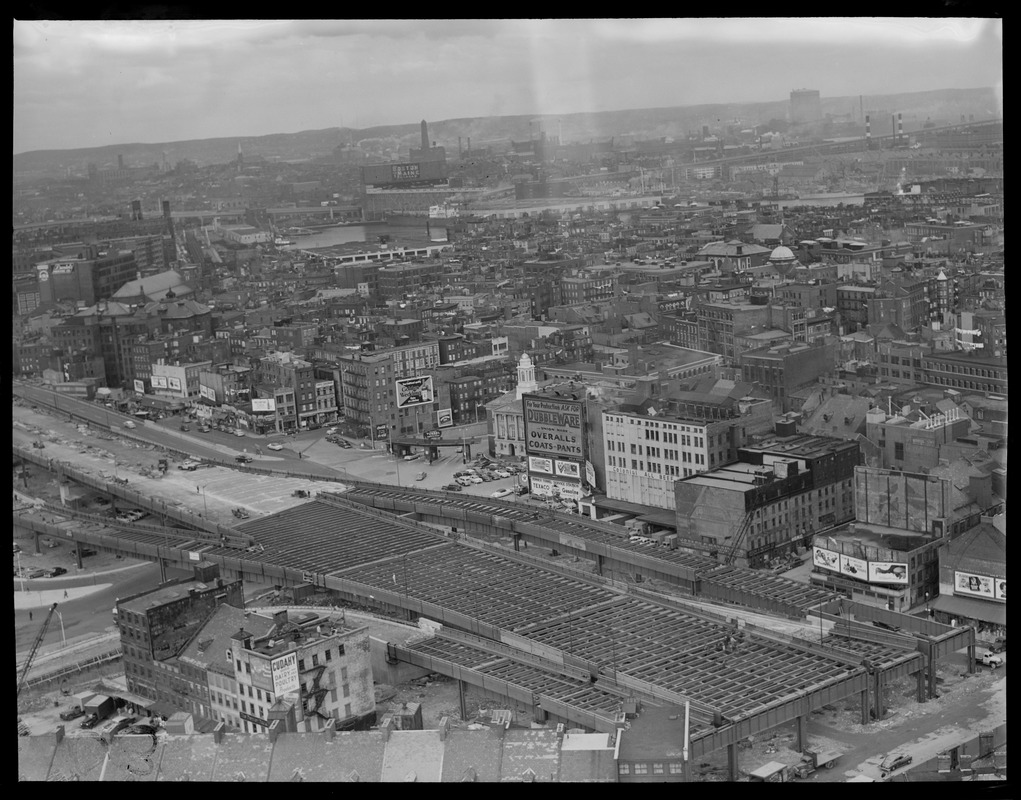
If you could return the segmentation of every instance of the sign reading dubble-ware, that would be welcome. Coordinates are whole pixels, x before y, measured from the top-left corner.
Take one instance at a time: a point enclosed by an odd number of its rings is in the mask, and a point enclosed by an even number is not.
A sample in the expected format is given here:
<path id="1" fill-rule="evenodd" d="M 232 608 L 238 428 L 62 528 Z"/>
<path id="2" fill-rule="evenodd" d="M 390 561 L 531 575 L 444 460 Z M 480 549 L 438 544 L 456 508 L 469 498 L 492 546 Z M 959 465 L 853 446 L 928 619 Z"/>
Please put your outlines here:
<path id="1" fill-rule="evenodd" d="M 583 439 L 583 405 L 581 401 L 563 400 L 556 400 L 526 395 L 523 400 L 526 446 L 526 450 L 529 454 L 549 456 L 562 456 L 580 459 L 584 458 Z"/>

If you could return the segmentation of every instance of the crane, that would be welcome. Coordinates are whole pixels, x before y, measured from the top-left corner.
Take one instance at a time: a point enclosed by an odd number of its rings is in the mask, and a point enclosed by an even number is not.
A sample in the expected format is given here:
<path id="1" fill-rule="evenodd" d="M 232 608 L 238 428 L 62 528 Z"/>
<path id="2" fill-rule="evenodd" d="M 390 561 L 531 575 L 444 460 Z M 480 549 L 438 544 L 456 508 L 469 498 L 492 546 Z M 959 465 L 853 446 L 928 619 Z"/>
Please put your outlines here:
<path id="1" fill-rule="evenodd" d="M 23 665 L 17 681 L 17 690 L 16 697 L 19 695 L 36 654 L 46 632 L 54 612 L 57 607 L 57 603 L 53 603 L 37 634 L 27 657 Z"/>

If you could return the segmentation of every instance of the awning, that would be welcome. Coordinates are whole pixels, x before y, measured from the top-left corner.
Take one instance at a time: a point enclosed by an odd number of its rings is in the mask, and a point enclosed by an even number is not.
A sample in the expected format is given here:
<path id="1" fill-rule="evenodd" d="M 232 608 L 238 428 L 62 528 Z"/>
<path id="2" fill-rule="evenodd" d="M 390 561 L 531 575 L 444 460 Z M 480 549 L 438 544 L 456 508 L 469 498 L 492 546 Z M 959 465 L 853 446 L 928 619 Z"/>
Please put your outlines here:
<path id="1" fill-rule="evenodd" d="M 664 527 L 676 528 L 676 517 L 673 511 L 655 509 L 649 506 L 598 496 L 592 502 L 597 508 L 622 513 L 628 513 L 635 514 L 639 520 Z"/>
<path id="2" fill-rule="evenodd" d="M 110 696 L 120 699 L 144 709 L 150 709 L 156 705 L 157 701 L 149 699 L 128 691 L 118 688 L 115 686 L 104 682 L 101 685 L 104 693 Z"/>
<path id="3" fill-rule="evenodd" d="M 961 618 L 989 623 L 1000 626 L 1006 626 L 1006 604 L 964 597 L 956 595 L 939 595 L 930 603 L 930 607 L 939 611 Z"/>

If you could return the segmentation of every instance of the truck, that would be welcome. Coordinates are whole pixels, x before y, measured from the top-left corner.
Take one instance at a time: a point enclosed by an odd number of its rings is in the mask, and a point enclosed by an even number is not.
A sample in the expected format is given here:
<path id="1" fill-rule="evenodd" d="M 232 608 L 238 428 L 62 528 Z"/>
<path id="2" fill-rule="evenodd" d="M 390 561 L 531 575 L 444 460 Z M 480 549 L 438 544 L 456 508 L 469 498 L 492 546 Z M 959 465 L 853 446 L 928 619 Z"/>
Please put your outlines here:
<path id="1" fill-rule="evenodd" d="M 781 762 L 772 761 L 750 772 L 749 777 L 750 782 L 787 782 L 791 780 L 792 775 L 791 768 Z"/>
<path id="2" fill-rule="evenodd" d="M 106 695 L 98 694 L 85 701 L 82 706 L 86 714 L 86 717 L 81 726 L 86 727 L 85 722 L 89 722 L 88 728 L 94 727 L 98 723 L 110 716 L 114 712 L 116 705 L 114 699 Z"/>
<path id="3" fill-rule="evenodd" d="M 794 766 L 794 772 L 797 777 L 802 778 L 806 778 L 817 770 L 824 768 L 831 769 L 842 754 L 838 752 L 829 750 L 818 751 L 814 750 L 806 750 L 803 755 L 801 762 Z"/>

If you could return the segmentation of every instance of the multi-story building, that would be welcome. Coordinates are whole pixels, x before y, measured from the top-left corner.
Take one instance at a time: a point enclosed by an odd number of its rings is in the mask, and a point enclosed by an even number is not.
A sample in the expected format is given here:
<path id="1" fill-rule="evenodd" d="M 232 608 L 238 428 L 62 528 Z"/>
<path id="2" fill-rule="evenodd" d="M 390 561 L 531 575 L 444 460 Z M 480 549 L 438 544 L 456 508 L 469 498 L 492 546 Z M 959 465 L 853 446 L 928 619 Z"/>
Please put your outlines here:
<path id="1" fill-rule="evenodd" d="M 902 414 L 888 415 L 880 408 L 870 410 L 866 419 L 866 436 L 876 446 L 881 457 L 880 467 L 915 472 L 926 472 L 940 463 L 940 446 L 952 443 L 969 432 L 971 421 L 956 408 L 949 409 L 944 413 L 927 414 L 914 410 Z"/>
<path id="2" fill-rule="evenodd" d="M 316 381 L 312 364 L 288 352 L 276 352 L 262 358 L 259 362 L 257 380 L 262 384 L 281 390 L 291 389 L 296 411 L 296 429 L 303 429 L 317 425 L 318 416 L 316 392 Z"/>
<path id="3" fill-rule="evenodd" d="M 984 517 L 979 525 L 955 538 L 942 540 L 938 558 L 939 568 L 938 596 L 931 599 L 929 608 L 936 621 L 958 626 L 971 624 L 976 627 L 978 640 L 987 644 L 1006 636 L 1006 551 L 1005 516 Z"/>
<path id="4" fill-rule="evenodd" d="M 922 374 L 926 385 L 963 392 L 976 391 L 996 394 L 1006 396 L 1008 384 L 1008 364 L 1006 358 L 956 351 L 948 353 L 930 353 L 922 357 Z"/>
<path id="5" fill-rule="evenodd" d="M 561 303 L 565 305 L 592 303 L 611 299 L 616 296 L 618 292 L 616 276 L 606 271 L 587 271 L 577 276 L 564 276 L 560 280 Z"/>
<path id="6" fill-rule="evenodd" d="M 762 329 L 770 327 L 770 308 L 766 305 L 733 302 L 729 303 L 708 302 L 700 305 L 697 310 L 698 349 L 722 355 L 728 363 L 736 363 L 739 353 L 734 341 L 735 334 L 739 334 L 754 328 Z"/>
<path id="7" fill-rule="evenodd" d="M 152 365 L 150 381 L 154 394 L 159 397 L 174 398 L 195 401 L 200 397 L 200 374 L 208 370 L 212 366 L 210 361 L 181 364 L 169 364 L 158 362 Z"/>
<path id="8" fill-rule="evenodd" d="M 853 471 L 860 459 L 859 444 L 828 437 L 794 435 L 740 448 L 737 461 L 707 472 L 680 479 L 674 483 L 678 545 L 705 553 L 724 561 L 750 566 L 762 566 L 774 557 L 808 544 L 816 531 L 854 519 Z"/>
<path id="9" fill-rule="evenodd" d="M 35 266 L 39 280 L 40 297 L 42 302 L 57 302 L 63 300 L 80 301 L 88 305 L 113 296 L 115 292 L 138 275 L 138 266 L 132 251 L 125 251 L 100 254 L 97 248 L 93 247 L 85 252 L 69 258 L 58 258 Z"/>
<path id="10" fill-rule="evenodd" d="M 831 373 L 835 366 L 835 344 L 823 343 L 783 345 L 742 353 L 739 359 L 743 380 L 757 383 L 770 395 L 779 413 L 786 413 L 792 410 L 793 401 L 791 396 L 795 389 L 815 381 L 818 377 Z"/>
<path id="11" fill-rule="evenodd" d="M 152 701 L 168 699 L 169 690 L 155 663 L 165 661 L 179 655 L 217 607 L 224 603 L 242 610 L 244 605 L 242 581 L 226 582 L 218 577 L 218 568 L 207 561 L 195 565 L 192 578 L 169 581 L 156 588 L 118 599 L 115 611 L 116 622 L 119 630 L 128 691 Z M 178 701 L 170 704 L 174 710 L 186 710 L 196 714 L 202 713 L 197 701 L 175 696 Z"/>
<path id="12" fill-rule="evenodd" d="M 435 259 L 427 259 L 419 263 L 400 263 L 380 267 L 376 275 L 379 296 L 384 299 L 399 300 L 414 292 L 428 291 L 432 286 L 440 285 L 443 278 L 442 262 Z"/>

